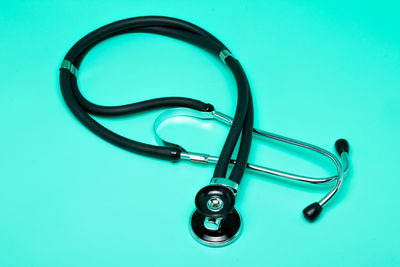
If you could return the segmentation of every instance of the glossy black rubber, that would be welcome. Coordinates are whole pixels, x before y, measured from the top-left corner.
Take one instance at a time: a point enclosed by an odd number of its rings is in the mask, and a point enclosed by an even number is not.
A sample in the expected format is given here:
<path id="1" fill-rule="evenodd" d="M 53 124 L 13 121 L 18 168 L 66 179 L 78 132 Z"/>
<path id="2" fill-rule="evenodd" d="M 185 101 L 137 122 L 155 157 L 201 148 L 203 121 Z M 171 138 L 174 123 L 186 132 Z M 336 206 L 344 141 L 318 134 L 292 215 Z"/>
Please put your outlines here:
<path id="1" fill-rule="evenodd" d="M 338 154 L 340 155 L 344 152 L 350 153 L 349 152 L 349 144 L 347 140 L 343 139 L 340 139 L 335 142 L 335 148 Z"/>
<path id="2" fill-rule="evenodd" d="M 197 211 L 194 212 L 191 218 L 190 225 L 192 234 L 196 240 L 205 245 L 212 246 L 222 246 L 227 245 L 234 241 L 236 237 L 238 237 L 241 225 L 241 220 L 239 214 L 235 208 L 234 210 L 221 220 L 220 228 L 217 230 L 211 230 L 207 229 L 204 225 L 205 216 Z"/>
<path id="3" fill-rule="evenodd" d="M 322 211 L 322 207 L 318 202 L 314 202 L 316 203 L 313 203 L 308 206 L 303 210 L 303 214 L 306 219 L 310 222 L 314 222 L 317 218 L 321 212 Z"/>
<path id="4" fill-rule="evenodd" d="M 164 97 L 126 105 L 114 106 L 103 106 L 92 103 L 83 96 L 79 90 L 76 77 L 67 69 L 61 68 L 60 73 L 60 87 L 65 101 L 71 111 L 79 121 L 94 133 L 105 140 L 115 145 L 132 152 L 148 156 L 172 160 L 179 160 L 181 151 L 178 147 L 156 146 L 129 139 L 115 133 L 102 126 L 88 114 L 106 116 L 117 116 L 136 113 L 158 108 L 171 107 L 185 107 L 203 111 L 212 111 L 214 106 L 194 99 L 179 97 Z M 78 68 L 89 50 L 102 41 L 120 34 L 141 32 L 159 34 L 189 42 L 208 51 L 217 56 L 223 50 L 229 51 L 223 44 L 208 32 L 188 22 L 174 18 L 155 16 L 146 16 L 127 19 L 115 22 L 102 27 L 90 33 L 77 42 L 68 52 L 65 58 Z M 250 148 L 252 136 L 247 133 L 249 128 L 253 126 L 253 110 L 251 99 L 250 90 L 246 76 L 242 67 L 238 61 L 229 55 L 225 60 L 226 65 L 230 68 L 236 80 L 238 92 L 238 99 L 232 126 L 222 150 L 213 177 L 225 177 L 232 154 L 242 132 L 242 136 L 236 164 L 232 171 L 230 178 L 240 182 L 247 160 Z"/>

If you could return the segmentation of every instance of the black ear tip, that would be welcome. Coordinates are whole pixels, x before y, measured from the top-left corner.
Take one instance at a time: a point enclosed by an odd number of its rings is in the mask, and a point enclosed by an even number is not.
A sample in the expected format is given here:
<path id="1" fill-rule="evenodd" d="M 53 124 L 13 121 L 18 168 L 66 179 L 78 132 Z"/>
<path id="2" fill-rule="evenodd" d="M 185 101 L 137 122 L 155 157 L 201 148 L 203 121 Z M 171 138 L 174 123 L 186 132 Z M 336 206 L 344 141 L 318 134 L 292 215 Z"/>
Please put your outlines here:
<path id="1" fill-rule="evenodd" d="M 314 202 L 316 203 L 313 203 L 308 206 L 303 210 L 303 214 L 306 219 L 310 222 L 311 222 L 315 221 L 321 212 L 322 211 L 322 207 L 318 202 Z"/>
<path id="2" fill-rule="evenodd" d="M 335 142 L 335 147 L 338 154 L 340 155 L 344 152 L 349 153 L 349 144 L 347 140 L 343 139 L 340 139 Z"/>

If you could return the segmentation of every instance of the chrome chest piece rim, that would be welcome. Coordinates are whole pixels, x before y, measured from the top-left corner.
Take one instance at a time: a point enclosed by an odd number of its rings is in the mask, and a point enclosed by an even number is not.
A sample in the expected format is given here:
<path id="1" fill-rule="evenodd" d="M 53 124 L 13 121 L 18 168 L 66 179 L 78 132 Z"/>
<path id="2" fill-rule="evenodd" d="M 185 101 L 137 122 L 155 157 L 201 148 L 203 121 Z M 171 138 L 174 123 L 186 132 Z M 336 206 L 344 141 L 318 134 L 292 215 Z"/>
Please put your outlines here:
<path id="1" fill-rule="evenodd" d="M 243 226 L 241 217 L 236 209 L 234 209 L 231 214 L 222 219 L 218 218 L 215 219 L 220 220 L 218 229 L 213 229 L 206 227 L 205 222 L 206 217 L 202 215 L 195 210 L 190 218 L 189 223 L 189 230 L 194 240 L 203 245 L 209 247 L 223 247 L 231 244 L 236 241 L 241 234 Z"/>

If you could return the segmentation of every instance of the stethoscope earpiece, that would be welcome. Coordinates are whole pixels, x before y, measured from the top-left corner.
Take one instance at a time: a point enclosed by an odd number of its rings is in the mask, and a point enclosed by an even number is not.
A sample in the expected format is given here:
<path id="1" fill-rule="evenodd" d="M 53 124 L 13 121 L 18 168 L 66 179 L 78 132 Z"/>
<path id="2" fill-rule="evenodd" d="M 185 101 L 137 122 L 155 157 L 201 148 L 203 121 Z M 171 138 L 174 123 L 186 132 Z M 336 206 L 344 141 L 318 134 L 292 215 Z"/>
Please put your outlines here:
<path id="1" fill-rule="evenodd" d="M 345 139 L 338 139 L 335 143 L 335 148 L 338 154 L 340 155 L 345 152 L 345 153 L 349 153 L 349 144 L 347 140 Z"/>
<path id="2" fill-rule="evenodd" d="M 323 207 L 320 202 L 315 202 L 306 207 L 303 211 L 303 214 L 306 220 L 310 222 L 314 222 L 318 217 L 322 211 Z M 349 152 L 349 144 L 347 140 L 343 139 L 338 139 L 335 143 L 335 148 L 337 152 L 341 157 L 345 156 L 347 162 L 347 155 Z M 327 202 L 325 201 L 321 201 L 323 204 Z M 341 180 L 338 180 L 339 183 L 341 183 Z"/>
<path id="3" fill-rule="evenodd" d="M 317 218 L 321 212 L 322 211 L 322 207 L 318 202 L 314 202 L 316 203 L 313 203 L 308 206 L 303 210 L 303 214 L 306 219 L 310 222 L 314 222 Z"/>

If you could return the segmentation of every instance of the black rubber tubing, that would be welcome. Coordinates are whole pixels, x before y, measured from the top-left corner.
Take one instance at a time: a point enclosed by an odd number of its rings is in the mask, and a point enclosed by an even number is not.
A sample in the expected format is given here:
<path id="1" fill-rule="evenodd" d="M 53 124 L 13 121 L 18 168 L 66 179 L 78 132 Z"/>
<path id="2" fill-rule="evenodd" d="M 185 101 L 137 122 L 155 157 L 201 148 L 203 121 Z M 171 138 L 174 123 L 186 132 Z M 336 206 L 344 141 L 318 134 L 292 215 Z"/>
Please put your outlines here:
<path id="1" fill-rule="evenodd" d="M 77 119 L 95 134 L 107 141 L 126 150 L 143 155 L 172 160 L 179 160 L 181 150 L 176 147 L 155 146 L 128 139 L 109 130 L 94 120 L 89 114 L 108 116 L 116 116 L 130 114 L 165 107 L 185 107 L 203 111 L 213 111 L 213 106 L 194 99 L 179 97 L 172 97 L 158 98 L 126 105 L 114 106 L 105 106 L 97 105 L 85 99 L 79 90 L 76 77 L 67 69 L 60 68 L 60 85 L 63 97 L 68 106 Z M 229 51 L 223 44 L 208 32 L 186 21 L 167 17 L 150 16 L 127 19 L 115 22 L 102 27 L 90 33 L 77 42 L 69 51 L 65 58 L 78 68 L 87 52 L 97 44 L 106 39 L 120 34 L 136 32 L 143 32 L 159 34 L 189 42 L 206 50 L 217 56 L 223 50 Z M 233 123 L 215 169 L 214 177 L 225 177 L 233 151 L 243 129 L 238 156 L 238 161 L 232 171 L 230 178 L 235 176 L 234 180 L 240 181 L 246 164 L 250 148 L 252 136 L 248 134 L 248 128 L 253 128 L 253 108 L 247 78 L 239 62 L 229 55 L 225 60 L 235 77 L 238 89 L 238 100 Z"/>

